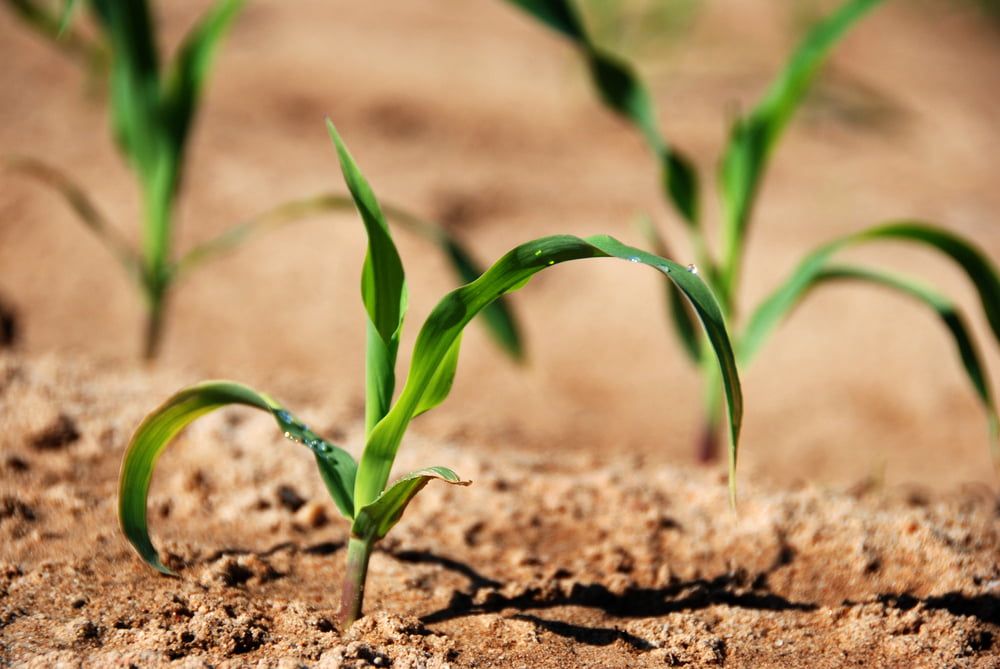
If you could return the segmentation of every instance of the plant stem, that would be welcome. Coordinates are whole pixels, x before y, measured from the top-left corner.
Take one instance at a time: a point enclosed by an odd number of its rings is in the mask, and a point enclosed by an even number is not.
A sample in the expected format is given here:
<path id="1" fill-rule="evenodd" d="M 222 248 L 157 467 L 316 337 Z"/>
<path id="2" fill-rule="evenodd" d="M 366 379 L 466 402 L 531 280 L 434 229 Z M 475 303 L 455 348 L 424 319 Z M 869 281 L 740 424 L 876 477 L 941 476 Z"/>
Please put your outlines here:
<path id="1" fill-rule="evenodd" d="M 701 464 L 710 464 L 717 460 L 719 453 L 719 428 L 718 421 L 713 419 L 711 416 L 706 416 L 702 428 L 696 447 L 696 459 Z"/>
<path id="2" fill-rule="evenodd" d="M 164 328 L 168 289 L 164 287 L 155 287 L 147 292 L 147 302 L 146 321 L 143 339 L 143 359 L 148 362 L 155 360 L 159 354 Z"/>
<path id="3" fill-rule="evenodd" d="M 361 616 L 369 559 L 374 542 L 355 537 L 351 537 L 348 544 L 347 561 L 347 569 L 343 582 L 340 610 L 339 615 L 343 633 Z"/>

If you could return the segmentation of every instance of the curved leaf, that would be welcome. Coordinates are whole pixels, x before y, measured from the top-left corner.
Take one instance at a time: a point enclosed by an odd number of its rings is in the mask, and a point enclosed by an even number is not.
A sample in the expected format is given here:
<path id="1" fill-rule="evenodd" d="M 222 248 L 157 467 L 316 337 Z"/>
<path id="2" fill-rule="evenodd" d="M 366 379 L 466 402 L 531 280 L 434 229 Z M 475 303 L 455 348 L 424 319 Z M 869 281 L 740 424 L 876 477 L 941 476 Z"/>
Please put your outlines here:
<path id="1" fill-rule="evenodd" d="M 17 172 L 33 178 L 56 192 L 63 198 L 79 219 L 108 249 L 131 276 L 138 280 L 141 276 L 141 261 L 139 256 L 129 243 L 109 222 L 80 187 L 61 171 L 39 160 L 20 156 L 12 156 L 3 158 L 3 163 L 9 168 Z"/>
<path id="2" fill-rule="evenodd" d="M 825 268 L 815 277 L 814 287 L 826 281 L 839 280 L 864 281 L 889 288 L 915 299 L 935 311 L 951 335 L 968 378 L 986 411 L 991 448 L 995 464 L 1000 465 L 1000 420 L 986 375 L 985 367 L 977 350 L 969 330 L 956 305 L 947 298 L 907 278 L 863 267 L 837 265 Z"/>
<path id="3" fill-rule="evenodd" d="M 146 508 L 148 492 L 155 464 L 163 450 L 183 428 L 199 417 L 222 407 L 233 404 L 251 406 L 271 413 L 287 438 L 303 443 L 314 452 L 325 483 L 339 510 L 350 520 L 354 516 L 353 489 L 357 466 L 351 456 L 344 450 L 325 441 L 292 416 L 271 398 L 243 385 L 224 381 L 208 381 L 182 390 L 145 418 L 131 439 L 124 456 L 119 481 L 119 519 L 122 530 L 139 555 L 150 565 L 166 575 L 173 573 L 161 560 L 149 537 Z"/>
<path id="4" fill-rule="evenodd" d="M 701 360 L 701 342 L 698 331 L 697 318 L 688 302 L 674 283 L 668 279 L 664 280 L 668 309 L 675 332 L 682 345 L 683 350 L 687 353 L 692 362 L 697 363 Z M 665 240 L 648 217 L 642 216 L 638 221 L 640 231 L 645 237 L 654 254 L 663 257 L 669 257 L 673 255 L 669 250 Z"/>
<path id="5" fill-rule="evenodd" d="M 696 275 L 676 263 L 625 245 L 607 236 L 600 236 L 583 239 L 566 235 L 538 239 L 518 246 L 500 259 L 477 280 L 452 292 L 443 298 L 428 317 L 417 337 L 408 376 L 400 396 L 386 417 L 376 425 L 368 439 L 360 465 L 355 490 L 356 510 L 376 500 L 383 491 L 397 450 L 407 427 L 462 330 L 477 313 L 498 297 L 522 286 L 536 273 L 559 263 L 578 259 L 611 257 L 648 265 L 667 275 L 690 300 L 704 327 L 721 369 L 730 417 L 730 475 L 732 484 L 736 461 L 736 450 L 742 414 L 742 398 L 735 361 L 721 312 L 710 290 Z"/>
<path id="6" fill-rule="evenodd" d="M 767 162 L 783 130 L 800 103 L 828 54 L 849 28 L 882 0 L 849 0 L 835 12 L 816 26 L 805 38 L 763 98 L 749 115 L 735 122 L 721 166 L 720 182 L 725 215 L 723 229 L 723 284 L 729 300 L 733 291 L 751 213 Z"/>
<path id="7" fill-rule="evenodd" d="M 429 481 L 436 479 L 452 484 L 466 486 L 472 482 L 462 480 L 450 469 L 443 467 L 430 467 L 406 475 L 394 483 L 371 503 L 359 509 L 351 529 L 352 536 L 370 542 L 382 539 L 400 519 L 408 504 Z"/>
<path id="8" fill-rule="evenodd" d="M 901 222 L 870 228 L 826 244 L 807 256 L 778 289 L 759 305 L 749 320 L 740 342 L 740 356 L 745 365 L 750 362 L 766 339 L 785 316 L 799 301 L 800 297 L 814 281 L 816 276 L 823 271 L 834 254 L 848 247 L 873 241 L 892 240 L 917 244 L 941 253 L 952 260 L 965 272 L 977 291 L 984 313 L 996 339 L 1000 343 L 1000 279 L 996 270 L 984 254 L 968 241 L 944 229 L 917 222 Z"/>

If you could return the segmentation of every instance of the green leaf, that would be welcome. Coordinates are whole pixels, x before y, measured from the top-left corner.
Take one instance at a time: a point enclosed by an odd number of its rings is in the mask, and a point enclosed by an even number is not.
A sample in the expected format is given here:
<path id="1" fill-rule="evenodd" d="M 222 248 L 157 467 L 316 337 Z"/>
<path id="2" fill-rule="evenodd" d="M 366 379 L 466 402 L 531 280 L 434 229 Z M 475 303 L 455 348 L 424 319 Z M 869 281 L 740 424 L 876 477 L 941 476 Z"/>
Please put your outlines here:
<path id="1" fill-rule="evenodd" d="M 352 536 L 370 542 L 383 538 L 394 525 L 398 523 L 408 504 L 423 487 L 431 480 L 436 479 L 452 484 L 466 486 L 472 482 L 462 480 L 450 469 L 443 467 L 431 467 L 410 473 L 398 480 L 372 502 L 359 509 L 351 529 Z"/>
<path id="2" fill-rule="evenodd" d="M 452 292 L 443 298 L 428 317 L 417 337 L 408 376 L 399 398 L 385 418 L 376 425 L 368 439 L 361 462 L 355 490 L 356 509 L 362 508 L 376 499 L 384 490 L 397 449 L 407 428 L 463 329 L 474 316 L 499 296 L 523 286 L 534 274 L 559 263 L 586 258 L 617 258 L 654 267 L 675 282 L 692 304 L 704 327 L 721 369 L 730 420 L 730 476 L 734 475 L 739 430 L 742 417 L 742 398 L 735 361 L 721 312 L 710 290 L 696 275 L 676 263 L 625 245 L 609 237 L 599 236 L 586 239 L 562 235 L 542 238 L 520 245 L 505 255 L 475 281 Z"/>
<path id="3" fill-rule="evenodd" d="M 174 150 L 178 155 L 182 154 L 186 141 L 217 46 L 232 21 L 244 4 L 244 0 L 219 0 L 187 35 L 165 77 L 162 95 L 163 116 L 169 132 Z"/>
<path id="4" fill-rule="evenodd" d="M 805 257 L 784 283 L 759 305 L 750 318 L 740 341 L 740 359 L 747 365 L 787 313 L 797 305 L 802 294 L 806 291 L 836 253 L 846 248 L 870 242 L 890 240 L 912 243 L 940 253 L 954 261 L 966 274 L 977 291 L 984 313 L 997 341 L 1000 342 L 1000 278 L 985 254 L 969 242 L 949 231 L 923 223 L 903 222 L 873 227 L 826 244 Z"/>
<path id="5" fill-rule="evenodd" d="M 395 364 L 400 334 L 407 305 L 407 294 L 403 267 L 379 204 L 371 188 L 331 122 L 327 119 L 328 130 L 336 148 L 344 178 L 365 227 L 368 238 L 368 248 L 362 272 L 362 298 L 369 316 L 366 363 L 366 435 L 387 412 L 391 403 L 395 384 Z"/>
<path id="6" fill-rule="evenodd" d="M 105 216 L 100 212 L 84 191 L 63 172 L 43 162 L 30 158 L 18 156 L 12 156 L 2 159 L 4 165 L 14 171 L 32 178 L 57 192 L 66 202 L 79 219 L 115 257 L 130 276 L 137 280 L 141 279 L 141 259 L 129 243 L 109 222 Z"/>
<path id="7" fill-rule="evenodd" d="M 570 0 L 507 0 L 512 4 L 532 15 L 550 28 L 575 41 L 586 41 L 586 34 L 581 17 Z"/>
<path id="8" fill-rule="evenodd" d="M 324 480 L 339 510 L 350 520 L 354 516 L 353 490 L 357 465 L 347 452 L 325 441 L 292 416 L 271 398 L 243 385 L 225 381 L 208 381 L 182 390 L 145 418 L 134 434 L 126 450 L 119 479 L 119 520 L 124 534 L 143 560 L 164 574 L 173 573 L 161 560 L 149 537 L 146 510 L 148 492 L 155 464 L 161 453 L 182 429 L 199 417 L 222 407 L 233 404 L 251 406 L 271 413 L 287 438 L 303 443 L 315 453 Z"/>
<path id="9" fill-rule="evenodd" d="M 57 14 L 44 4 L 31 0 L 5 0 L 7 6 L 28 26 L 38 33 L 51 40 L 54 45 L 68 55 L 87 64 L 95 64 L 101 61 L 103 52 L 100 46 L 73 28 L 72 21 L 72 13 L 75 0 L 65 0 L 62 11 Z"/>
<path id="10" fill-rule="evenodd" d="M 664 279 L 665 294 L 667 299 L 668 310 L 675 333 L 692 362 L 698 363 L 701 358 L 701 342 L 698 331 L 697 318 L 688 302 L 683 296 L 678 287 L 670 280 Z M 649 217 L 643 216 L 637 220 L 640 231 L 646 239 L 654 254 L 663 257 L 669 257 L 673 255 L 669 250 L 667 243 Z"/>
<path id="11" fill-rule="evenodd" d="M 971 280 L 980 298 L 982 307 L 996 340 L 1000 343 L 1000 280 L 995 269 L 981 251 L 957 235 L 936 227 L 915 223 L 896 223 L 868 229 L 824 245 L 805 258 L 791 275 L 752 314 L 740 342 L 739 352 L 742 364 L 748 364 L 771 333 L 817 283 L 836 278 L 849 278 L 873 282 L 896 289 L 920 300 L 935 310 L 944 321 L 954 339 L 967 374 L 977 394 L 986 406 L 994 455 L 1000 466 L 1000 450 L 996 409 L 990 393 L 984 370 L 967 329 L 950 301 L 911 281 L 867 269 L 835 267 L 829 263 L 836 253 L 848 247 L 874 241 L 891 240 L 904 241 L 924 246 L 941 253 L 955 262 Z"/>
<path id="12" fill-rule="evenodd" d="M 871 283 L 889 288 L 915 299 L 933 310 L 941 320 L 951 335 L 968 378 L 985 409 L 987 414 L 990 443 L 995 463 L 1000 467 L 1000 418 L 991 392 L 984 365 L 974 343 L 970 331 L 956 305 L 949 299 L 910 279 L 867 268 L 841 265 L 826 267 L 816 278 L 814 285 L 833 280 L 851 280 Z"/>
<path id="13" fill-rule="evenodd" d="M 456 374 L 461 344 L 461 333 L 453 342 L 446 355 L 434 374 L 421 398 L 420 402 L 414 413 L 415 417 L 441 404 L 449 395 Z"/>
<path id="14" fill-rule="evenodd" d="M 804 97 L 827 55 L 853 24 L 883 0 L 848 0 L 841 8 L 819 24 L 807 35 L 762 100 L 748 117 L 737 120 L 733 127 L 727 149 L 722 160 L 720 180 L 725 214 L 723 229 L 723 285 L 727 300 L 731 300 L 753 206 L 767 163 L 782 132 Z"/>
<path id="15" fill-rule="evenodd" d="M 506 0 L 572 41 L 584 56 L 594 85 L 605 105 L 630 122 L 641 132 L 649 148 L 658 159 L 661 171 L 661 186 L 665 197 L 676 209 L 699 243 L 703 246 L 699 218 L 697 173 L 690 161 L 670 146 L 662 136 L 656 117 L 655 107 L 646 87 L 630 65 L 596 45 L 587 34 L 580 16 L 570 0 Z"/>
<path id="16" fill-rule="evenodd" d="M 211 259 L 233 250 L 252 237 L 322 213 L 355 210 L 354 200 L 349 196 L 334 194 L 323 194 L 284 203 L 233 227 L 216 237 L 200 244 L 184 255 L 177 263 L 175 273 L 183 275 Z M 464 283 L 474 281 L 483 271 L 467 249 L 443 227 L 420 218 L 398 206 L 381 202 L 381 208 L 388 221 L 418 235 L 439 247 L 449 261 L 457 277 Z M 491 337 L 515 360 L 524 359 L 524 347 L 518 324 L 506 300 L 500 299 L 481 313 Z"/>

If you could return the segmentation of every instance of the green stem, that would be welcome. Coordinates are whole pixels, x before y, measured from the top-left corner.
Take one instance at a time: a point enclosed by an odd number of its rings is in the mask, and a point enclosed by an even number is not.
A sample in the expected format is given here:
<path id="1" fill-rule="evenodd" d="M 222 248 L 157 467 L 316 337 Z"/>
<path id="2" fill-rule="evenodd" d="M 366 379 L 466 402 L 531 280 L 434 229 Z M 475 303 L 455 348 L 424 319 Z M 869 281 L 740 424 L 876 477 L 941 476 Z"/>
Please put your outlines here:
<path id="1" fill-rule="evenodd" d="M 361 617 L 368 566 L 371 552 L 374 542 L 355 537 L 351 537 L 348 544 L 347 561 L 347 569 L 343 582 L 341 601 L 339 616 L 342 627 L 342 632 L 346 632 L 354 622 Z"/>

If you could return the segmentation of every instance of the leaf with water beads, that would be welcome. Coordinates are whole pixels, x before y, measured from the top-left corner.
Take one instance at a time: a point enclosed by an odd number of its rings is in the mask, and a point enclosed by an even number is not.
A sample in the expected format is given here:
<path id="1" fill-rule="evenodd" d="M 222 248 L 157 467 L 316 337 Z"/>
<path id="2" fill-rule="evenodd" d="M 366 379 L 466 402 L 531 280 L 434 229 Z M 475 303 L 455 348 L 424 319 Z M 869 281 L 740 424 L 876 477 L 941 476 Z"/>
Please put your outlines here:
<path id="1" fill-rule="evenodd" d="M 353 489 L 357 466 L 352 457 L 344 450 L 323 440 L 269 397 L 246 386 L 228 381 L 209 381 L 181 390 L 145 418 L 132 437 L 126 450 L 119 479 L 119 522 L 127 539 L 146 562 L 164 574 L 173 575 L 172 571 L 161 560 L 148 535 L 147 498 L 154 467 L 162 452 L 182 429 L 199 417 L 228 405 L 250 406 L 271 413 L 287 438 L 304 444 L 313 451 L 325 483 L 338 508 L 349 519 L 353 518 Z"/>

